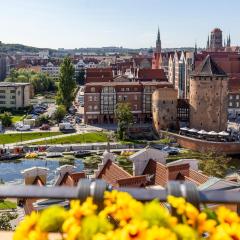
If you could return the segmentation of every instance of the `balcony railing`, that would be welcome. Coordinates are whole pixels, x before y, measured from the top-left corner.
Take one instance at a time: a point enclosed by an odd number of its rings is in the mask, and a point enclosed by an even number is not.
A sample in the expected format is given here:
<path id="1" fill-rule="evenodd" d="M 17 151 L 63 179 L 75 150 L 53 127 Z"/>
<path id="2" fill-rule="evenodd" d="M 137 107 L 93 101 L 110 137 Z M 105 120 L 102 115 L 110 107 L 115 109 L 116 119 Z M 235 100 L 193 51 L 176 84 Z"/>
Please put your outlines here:
<path id="1" fill-rule="evenodd" d="M 39 199 L 70 199 L 76 199 L 85 200 L 88 196 L 92 196 L 96 203 L 100 203 L 103 199 L 104 191 L 111 191 L 113 188 L 107 184 L 102 180 L 98 180 L 92 181 L 88 179 L 81 179 L 76 187 L 58 186 L 50 187 L 44 186 L 22 185 L 0 185 L 0 198 L 13 198 L 32 199 L 30 198 Z M 168 195 L 173 195 L 178 197 L 182 196 L 195 205 L 201 203 L 208 204 L 206 203 L 227 204 L 240 204 L 240 191 L 234 191 L 228 192 L 229 188 L 224 188 L 220 190 L 198 191 L 195 185 L 189 182 L 170 181 L 167 185 L 165 189 L 139 188 L 114 188 L 118 191 L 127 192 L 136 199 L 143 202 L 157 199 L 162 202 L 166 201 Z"/>

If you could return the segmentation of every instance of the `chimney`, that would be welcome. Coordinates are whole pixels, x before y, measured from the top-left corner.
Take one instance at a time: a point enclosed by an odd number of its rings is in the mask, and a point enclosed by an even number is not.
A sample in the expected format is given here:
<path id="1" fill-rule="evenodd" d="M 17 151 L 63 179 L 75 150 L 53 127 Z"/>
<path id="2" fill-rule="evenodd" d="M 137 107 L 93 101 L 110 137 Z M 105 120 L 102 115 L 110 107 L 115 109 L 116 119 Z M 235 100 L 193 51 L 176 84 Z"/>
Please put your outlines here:
<path id="1" fill-rule="evenodd" d="M 59 185 L 64 177 L 67 173 L 70 174 L 73 172 L 76 167 L 72 165 L 64 165 L 59 167 L 55 170 L 57 170 L 56 172 L 57 176 L 56 180 L 55 185 Z"/>
<path id="2" fill-rule="evenodd" d="M 45 185 L 46 185 L 47 175 L 49 170 L 48 168 L 38 167 L 34 167 L 26 169 L 21 172 L 22 173 L 24 177 L 24 181 L 25 185 L 32 185 L 37 177 L 39 177 L 43 183 Z"/>
<path id="3" fill-rule="evenodd" d="M 167 177 L 168 181 L 171 180 L 184 180 L 184 176 L 189 177 L 189 172 L 190 166 L 187 162 L 187 164 L 181 164 L 173 166 L 167 166 Z"/>

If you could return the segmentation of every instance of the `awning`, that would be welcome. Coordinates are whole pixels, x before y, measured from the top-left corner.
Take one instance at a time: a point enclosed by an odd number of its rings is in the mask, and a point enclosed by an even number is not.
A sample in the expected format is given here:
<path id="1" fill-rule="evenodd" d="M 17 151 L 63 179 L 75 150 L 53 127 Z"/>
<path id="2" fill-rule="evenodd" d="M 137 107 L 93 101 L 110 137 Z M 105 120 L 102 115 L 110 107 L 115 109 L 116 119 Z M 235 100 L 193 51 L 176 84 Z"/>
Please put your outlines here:
<path id="1" fill-rule="evenodd" d="M 220 132 L 219 131 L 218 135 L 223 136 L 229 136 L 229 133 L 224 131 Z"/>
<path id="2" fill-rule="evenodd" d="M 193 129 L 188 130 L 188 132 L 195 133 L 199 132 L 198 131 L 198 130 L 193 128 Z"/>
<path id="3" fill-rule="evenodd" d="M 198 134 L 205 135 L 203 134 L 208 134 L 208 132 L 204 130 L 200 130 L 199 132 L 198 130 Z"/>
<path id="4" fill-rule="evenodd" d="M 210 135 L 214 136 L 218 135 L 218 133 L 214 131 L 210 131 L 209 133 L 208 131 L 208 135 Z"/>

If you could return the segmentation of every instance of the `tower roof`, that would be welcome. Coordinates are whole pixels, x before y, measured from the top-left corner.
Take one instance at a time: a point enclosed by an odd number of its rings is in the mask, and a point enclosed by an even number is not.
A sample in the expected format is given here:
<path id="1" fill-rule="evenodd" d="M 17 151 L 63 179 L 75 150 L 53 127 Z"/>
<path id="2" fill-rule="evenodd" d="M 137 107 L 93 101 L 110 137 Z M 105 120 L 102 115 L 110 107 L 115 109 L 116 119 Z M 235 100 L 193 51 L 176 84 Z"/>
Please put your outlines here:
<path id="1" fill-rule="evenodd" d="M 220 28 L 215 28 L 211 31 L 215 33 L 218 32 L 222 32 Z"/>
<path id="2" fill-rule="evenodd" d="M 216 63 L 212 58 L 210 55 L 207 55 L 205 59 L 202 62 L 195 70 L 191 75 L 209 76 L 217 75 L 218 76 L 226 76 L 226 74 Z"/>

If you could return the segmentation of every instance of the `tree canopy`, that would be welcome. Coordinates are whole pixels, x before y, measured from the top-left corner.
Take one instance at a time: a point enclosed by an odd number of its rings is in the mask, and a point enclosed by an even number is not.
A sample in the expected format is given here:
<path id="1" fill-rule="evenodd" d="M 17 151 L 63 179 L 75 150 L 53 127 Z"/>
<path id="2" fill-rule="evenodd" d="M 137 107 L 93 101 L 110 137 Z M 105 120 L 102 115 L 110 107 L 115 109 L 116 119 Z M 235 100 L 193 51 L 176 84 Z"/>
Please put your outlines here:
<path id="1" fill-rule="evenodd" d="M 68 57 L 66 57 L 61 65 L 60 72 L 58 89 L 57 102 L 58 104 L 62 104 L 63 105 L 68 109 L 71 105 L 74 98 L 74 92 L 76 85 L 76 81 L 74 80 L 75 70 L 70 58 Z"/>
<path id="2" fill-rule="evenodd" d="M 133 114 L 132 114 L 130 105 L 127 103 L 118 103 L 116 109 L 115 114 L 118 124 L 118 135 L 121 140 L 124 140 L 128 134 L 129 125 L 133 122 Z"/>
<path id="3" fill-rule="evenodd" d="M 5 80 L 5 81 L 10 82 L 19 82 L 30 83 L 33 85 L 35 93 L 41 93 L 47 91 L 51 91 L 55 90 L 55 83 L 47 74 L 43 73 L 38 73 L 31 70 L 25 69 L 20 69 L 18 70 L 15 69 L 11 70 L 10 74 Z"/>

